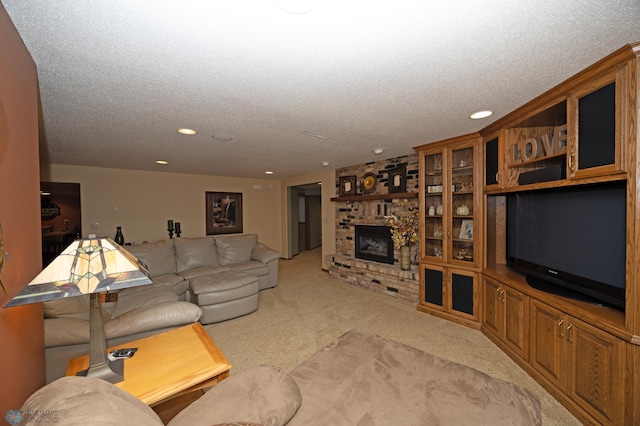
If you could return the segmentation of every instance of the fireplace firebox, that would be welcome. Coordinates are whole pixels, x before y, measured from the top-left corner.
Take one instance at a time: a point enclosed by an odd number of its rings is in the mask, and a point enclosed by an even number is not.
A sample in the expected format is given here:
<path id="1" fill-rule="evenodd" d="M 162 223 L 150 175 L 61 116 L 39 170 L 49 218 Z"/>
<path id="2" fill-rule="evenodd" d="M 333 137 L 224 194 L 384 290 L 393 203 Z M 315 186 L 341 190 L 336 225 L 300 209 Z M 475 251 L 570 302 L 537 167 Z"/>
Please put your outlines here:
<path id="1" fill-rule="evenodd" d="M 390 264 L 394 264 L 394 255 L 393 244 L 391 236 L 391 230 L 389 226 L 355 225 L 355 257 L 357 258 Z"/>

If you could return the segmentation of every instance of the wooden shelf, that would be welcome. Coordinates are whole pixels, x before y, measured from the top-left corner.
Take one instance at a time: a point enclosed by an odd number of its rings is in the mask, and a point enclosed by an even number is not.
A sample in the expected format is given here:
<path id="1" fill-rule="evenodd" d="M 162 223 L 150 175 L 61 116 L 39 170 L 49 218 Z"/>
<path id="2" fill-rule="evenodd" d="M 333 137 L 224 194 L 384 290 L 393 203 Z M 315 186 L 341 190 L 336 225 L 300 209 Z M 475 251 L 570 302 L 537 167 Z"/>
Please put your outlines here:
<path id="1" fill-rule="evenodd" d="M 361 201 L 372 201 L 376 200 L 397 199 L 401 199 L 418 198 L 418 192 L 406 192 L 402 193 L 375 194 L 335 197 L 329 199 L 334 202 Z"/>

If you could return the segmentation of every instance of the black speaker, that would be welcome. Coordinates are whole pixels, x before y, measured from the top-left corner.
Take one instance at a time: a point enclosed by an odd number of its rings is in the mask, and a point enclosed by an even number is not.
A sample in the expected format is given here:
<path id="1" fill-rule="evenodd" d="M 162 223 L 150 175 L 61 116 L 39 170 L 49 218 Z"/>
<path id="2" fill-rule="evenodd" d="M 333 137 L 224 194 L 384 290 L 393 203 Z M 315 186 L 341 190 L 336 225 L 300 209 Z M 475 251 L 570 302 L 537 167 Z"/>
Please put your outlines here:
<path id="1" fill-rule="evenodd" d="M 564 164 L 556 164 L 545 168 L 521 173 L 518 177 L 518 184 L 521 185 L 537 183 L 558 180 L 566 178 L 566 170 Z"/>

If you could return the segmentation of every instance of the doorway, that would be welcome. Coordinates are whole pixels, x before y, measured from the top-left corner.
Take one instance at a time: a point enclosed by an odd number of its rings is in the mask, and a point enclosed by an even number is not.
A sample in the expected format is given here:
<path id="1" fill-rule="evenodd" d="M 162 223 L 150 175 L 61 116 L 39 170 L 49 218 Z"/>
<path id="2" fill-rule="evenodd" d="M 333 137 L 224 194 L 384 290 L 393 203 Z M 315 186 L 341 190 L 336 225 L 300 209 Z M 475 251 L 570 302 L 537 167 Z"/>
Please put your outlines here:
<path id="1" fill-rule="evenodd" d="M 322 246 L 322 213 L 321 186 L 317 183 L 312 184 L 288 187 L 289 221 L 289 233 L 290 237 L 288 242 L 289 254 L 292 257 L 304 251 L 310 250 Z"/>
<path id="2" fill-rule="evenodd" d="M 40 182 L 42 243 L 42 252 L 43 268 L 47 265 L 71 243 L 82 235 L 81 218 L 80 184 L 73 183 Z"/>

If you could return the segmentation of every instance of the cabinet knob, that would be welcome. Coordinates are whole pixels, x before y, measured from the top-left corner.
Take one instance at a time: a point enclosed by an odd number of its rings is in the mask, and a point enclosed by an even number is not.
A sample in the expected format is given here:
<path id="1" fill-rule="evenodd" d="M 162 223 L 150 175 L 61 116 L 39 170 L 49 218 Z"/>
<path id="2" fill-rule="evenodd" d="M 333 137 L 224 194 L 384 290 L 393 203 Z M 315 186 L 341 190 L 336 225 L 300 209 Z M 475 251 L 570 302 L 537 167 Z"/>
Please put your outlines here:
<path id="1" fill-rule="evenodd" d="M 499 184 L 500 182 L 500 172 L 498 172 L 500 171 L 496 172 L 495 177 L 496 182 Z"/>
<path id="2" fill-rule="evenodd" d="M 564 337 L 563 332 L 563 327 L 564 320 L 560 320 L 557 325 L 557 333 L 560 338 L 562 338 Z"/>

